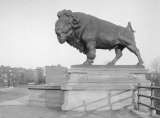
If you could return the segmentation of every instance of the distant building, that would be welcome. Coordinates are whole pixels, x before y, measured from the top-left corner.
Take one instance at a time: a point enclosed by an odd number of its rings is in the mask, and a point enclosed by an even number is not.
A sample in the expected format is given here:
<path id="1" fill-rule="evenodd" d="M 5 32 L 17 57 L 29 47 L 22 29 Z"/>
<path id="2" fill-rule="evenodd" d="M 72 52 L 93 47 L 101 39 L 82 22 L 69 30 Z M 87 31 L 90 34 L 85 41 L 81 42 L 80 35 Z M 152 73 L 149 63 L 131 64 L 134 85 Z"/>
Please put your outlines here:
<path id="1" fill-rule="evenodd" d="M 45 66 L 45 71 L 46 79 L 46 83 L 49 83 L 47 84 L 52 83 L 56 85 L 62 85 L 64 83 L 65 77 L 66 72 L 67 74 L 68 69 L 59 65 L 55 66 Z"/>
<path id="2" fill-rule="evenodd" d="M 37 70 L 33 69 L 32 70 L 30 69 L 26 69 L 28 70 L 24 70 L 23 73 L 23 81 L 22 79 L 23 83 L 37 83 L 38 81 L 38 75 Z"/>
<path id="3" fill-rule="evenodd" d="M 12 68 L 8 66 L 1 66 L 0 69 L 0 80 L 1 86 L 16 86 L 14 85 L 18 83 L 18 80 L 20 80 L 19 73 L 17 69 L 18 68 Z"/>
<path id="4" fill-rule="evenodd" d="M 3 77 L 3 66 L 0 66 L 0 86 L 3 86 L 3 80 L 4 82 Z"/>

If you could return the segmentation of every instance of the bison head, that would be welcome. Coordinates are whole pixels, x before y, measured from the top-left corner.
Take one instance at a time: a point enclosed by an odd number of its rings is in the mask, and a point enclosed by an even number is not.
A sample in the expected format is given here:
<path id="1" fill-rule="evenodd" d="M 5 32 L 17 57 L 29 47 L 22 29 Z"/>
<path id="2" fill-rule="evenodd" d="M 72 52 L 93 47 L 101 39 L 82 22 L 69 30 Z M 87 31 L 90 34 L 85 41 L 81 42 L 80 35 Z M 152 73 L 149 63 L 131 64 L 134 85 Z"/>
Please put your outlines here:
<path id="1" fill-rule="evenodd" d="M 69 37 L 75 29 L 77 29 L 81 26 L 79 18 L 75 17 L 74 14 L 75 13 L 71 13 L 73 12 L 69 10 L 65 11 L 67 10 L 63 10 L 59 12 L 58 13 L 57 15 L 59 19 L 57 21 L 55 25 L 55 31 L 57 35 L 57 37 L 59 41 L 61 44 L 65 42 Z"/>

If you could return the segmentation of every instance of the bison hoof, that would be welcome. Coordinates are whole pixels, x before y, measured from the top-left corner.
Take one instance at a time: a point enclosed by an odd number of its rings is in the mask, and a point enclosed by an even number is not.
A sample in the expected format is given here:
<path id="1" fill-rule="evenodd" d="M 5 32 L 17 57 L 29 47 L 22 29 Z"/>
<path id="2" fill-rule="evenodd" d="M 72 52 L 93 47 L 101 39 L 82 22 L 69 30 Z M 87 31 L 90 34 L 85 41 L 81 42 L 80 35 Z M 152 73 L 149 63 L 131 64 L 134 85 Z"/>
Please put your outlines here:
<path id="1" fill-rule="evenodd" d="M 136 64 L 141 66 L 143 63 L 141 62 L 139 62 Z"/>
<path id="2" fill-rule="evenodd" d="M 86 61 L 86 62 L 83 63 L 83 65 L 92 65 L 92 63 Z"/>
<path id="3" fill-rule="evenodd" d="M 92 65 L 93 61 L 88 60 L 83 63 L 85 65 Z"/>
<path id="4" fill-rule="evenodd" d="M 111 62 L 106 65 L 110 66 L 113 66 L 114 64 Z"/>

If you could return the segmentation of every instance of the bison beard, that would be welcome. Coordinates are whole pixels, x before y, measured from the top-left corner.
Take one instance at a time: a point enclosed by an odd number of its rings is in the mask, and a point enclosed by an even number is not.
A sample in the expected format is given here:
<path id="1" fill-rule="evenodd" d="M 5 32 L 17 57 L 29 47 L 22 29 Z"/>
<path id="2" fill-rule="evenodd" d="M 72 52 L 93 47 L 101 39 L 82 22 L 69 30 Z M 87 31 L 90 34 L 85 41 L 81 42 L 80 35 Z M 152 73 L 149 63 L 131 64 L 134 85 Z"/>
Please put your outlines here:
<path id="1" fill-rule="evenodd" d="M 143 61 L 140 54 L 139 50 L 136 46 L 134 35 L 134 31 L 131 26 L 131 23 L 129 22 L 127 27 L 123 27 L 110 23 L 110 22 L 99 19 L 93 16 L 82 13 L 77 12 L 73 12 L 69 10 L 63 10 L 57 13 L 58 19 L 55 25 L 55 31 L 57 35 L 59 42 L 60 42 L 64 43 L 65 41 L 72 46 L 76 48 L 81 52 L 87 55 L 87 60 L 83 63 L 86 64 L 92 64 L 96 56 L 96 49 L 107 49 L 112 50 L 110 49 L 115 49 L 116 57 L 107 65 L 114 65 L 118 59 L 122 56 L 122 51 L 125 47 L 127 48 L 136 55 L 139 61 L 136 65 L 142 65 Z M 68 33 L 66 32 L 72 32 L 70 33 L 66 34 Z M 63 36 L 63 39 L 60 38 Z"/>

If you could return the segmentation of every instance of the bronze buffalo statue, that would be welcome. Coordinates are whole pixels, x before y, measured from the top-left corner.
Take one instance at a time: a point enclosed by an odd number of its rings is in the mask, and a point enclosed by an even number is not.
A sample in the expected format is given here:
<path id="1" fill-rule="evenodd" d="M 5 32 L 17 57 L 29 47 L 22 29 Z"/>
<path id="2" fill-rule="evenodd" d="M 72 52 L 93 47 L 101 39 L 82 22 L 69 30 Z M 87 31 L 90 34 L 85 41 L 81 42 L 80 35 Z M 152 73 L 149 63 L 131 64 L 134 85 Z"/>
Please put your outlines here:
<path id="1" fill-rule="evenodd" d="M 95 53 L 96 53 L 96 49 L 107 49 L 112 50 L 110 49 L 115 49 L 116 57 L 107 65 L 114 65 L 118 59 L 122 56 L 122 51 L 125 47 L 127 48 L 137 56 L 139 61 L 136 65 L 142 65 L 143 61 L 140 54 L 139 50 L 136 46 L 134 35 L 134 31 L 131 26 L 131 24 L 129 21 L 127 27 L 124 27 L 116 25 L 104 20 L 102 20 L 90 15 L 78 12 L 73 12 L 70 10 L 63 10 L 57 13 L 57 15 L 59 19 L 56 21 L 55 26 L 55 31 L 58 39 L 61 44 L 65 42 L 76 48 L 81 52 L 87 55 L 87 60 L 82 64 L 92 64 L 96 56 Z"/>

